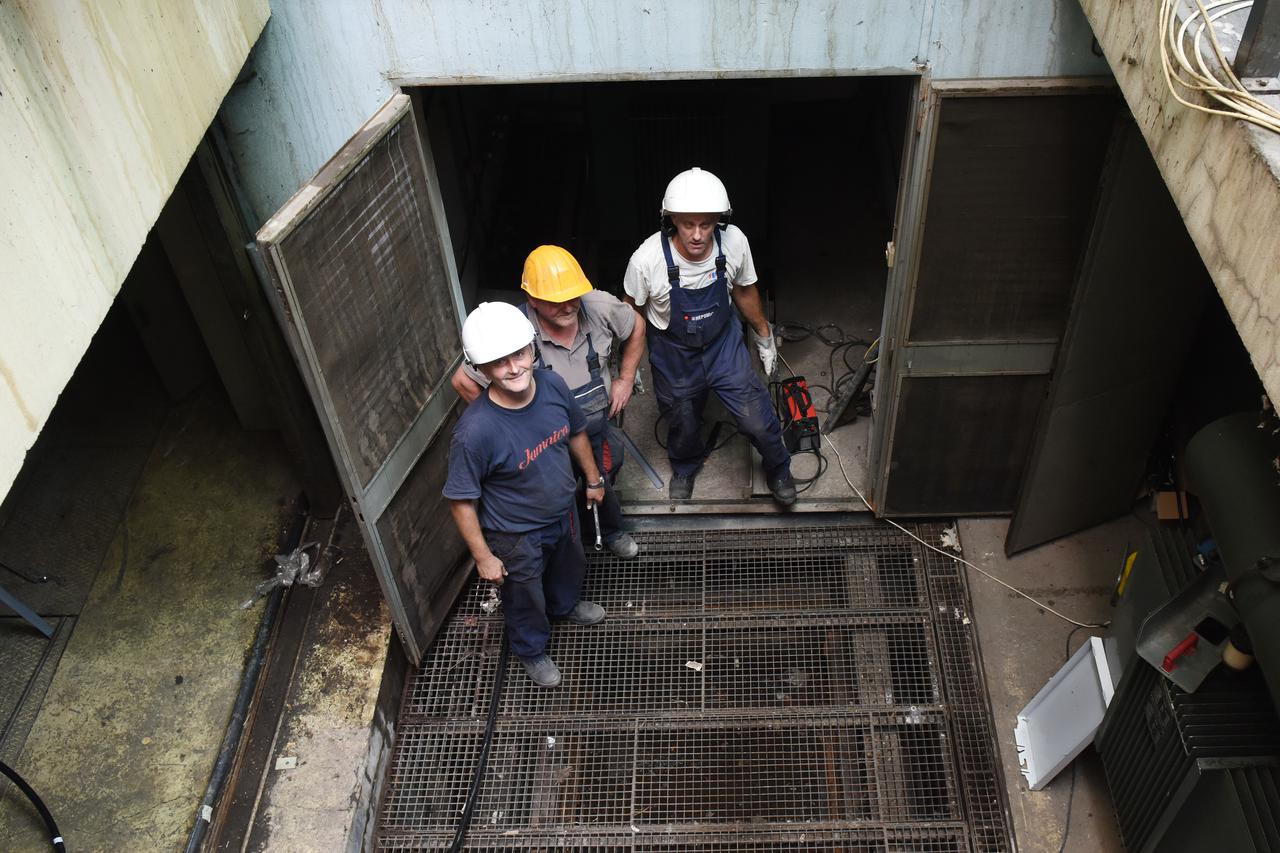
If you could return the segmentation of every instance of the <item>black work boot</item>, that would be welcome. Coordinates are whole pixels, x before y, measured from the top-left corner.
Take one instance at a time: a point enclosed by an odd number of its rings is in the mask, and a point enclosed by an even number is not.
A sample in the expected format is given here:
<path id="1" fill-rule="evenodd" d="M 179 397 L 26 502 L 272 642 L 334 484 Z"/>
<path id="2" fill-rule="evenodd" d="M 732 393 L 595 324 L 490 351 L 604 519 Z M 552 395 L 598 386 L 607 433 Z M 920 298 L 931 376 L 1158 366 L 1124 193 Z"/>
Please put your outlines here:
<path id="1" fill-rule="evenodd" d="M 691 498 L 696 474 L 686 476 L 673 474 L 669 486 L 669 491 L 670 499 L 675 500 L 687 500 Z"/>
<path id="2" fill-rule="evenodd" d="M 797 501 L 797 493 L 792 475 L 788 472 L 784 472 L 768 480 L 768 487 L 775 501 L 784 506 L 791 506 Z"/>
<path id="3" fill-rule="evenodd" d="M 561 674 L 558 667 L 546 653 L 530 658 L 520 657 L 521 662 L 529 676 L 538 687 L 550 688 L 558 686 L 561 682 Z"/>
<path id="4" fill-rule="evenodd" d="M 606 612 L 600 605 L 580 599 L 564 618 L 573 624 L 582 625 L 594 625 L 603 621 L 606 616 Z"/>

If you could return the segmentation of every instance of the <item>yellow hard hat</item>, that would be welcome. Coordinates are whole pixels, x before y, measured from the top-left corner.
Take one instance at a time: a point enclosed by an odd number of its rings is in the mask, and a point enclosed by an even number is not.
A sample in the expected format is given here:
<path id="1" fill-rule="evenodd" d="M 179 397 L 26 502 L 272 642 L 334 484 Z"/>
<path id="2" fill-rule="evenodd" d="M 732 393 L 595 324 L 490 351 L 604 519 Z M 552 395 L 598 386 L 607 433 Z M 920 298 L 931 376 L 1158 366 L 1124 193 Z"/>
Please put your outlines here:
<path id="1" fill-rule="evenodd" d="M 528 256 L 524 265 L 520 287 L 531 296 L 545 301 L 560 303 L 579 297 L 593 289 L 576 259 L 566 249 L 552 245 L 544 245 L 536 248 Z"/>

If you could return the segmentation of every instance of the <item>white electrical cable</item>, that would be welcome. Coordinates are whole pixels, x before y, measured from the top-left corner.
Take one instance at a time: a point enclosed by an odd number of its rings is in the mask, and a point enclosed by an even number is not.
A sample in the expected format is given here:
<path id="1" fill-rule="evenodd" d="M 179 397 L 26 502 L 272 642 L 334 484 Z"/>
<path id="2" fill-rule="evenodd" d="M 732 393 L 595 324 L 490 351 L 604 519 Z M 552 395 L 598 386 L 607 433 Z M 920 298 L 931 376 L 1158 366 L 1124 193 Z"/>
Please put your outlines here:
<path id="1" fill-rule="evenodd" d="M 946 551 L 926 541 L 902 525 L 888 518 L 881 518 L 886 522 L 926 547 L 940 554 L 966 566 L 1069 623 L 1079 627 L 1090 628 L 1105 628 L 1108 623 L 1084 623 L 1071 618 L 960 556 Z M 838 450 L 825 434 L 823 437 L 836 455 L 839 467 L 846 482 L 868 509 L 874 511 L 864 494 L 853 484 L 844 467 L 842 458 Z"/>
<path id="2" fill-rule="evenodd" d="M 943 550 L 926 541 L 902 525 L 888 518 L 880 518 L 926 547 L 946 557 L 973 569 L 982 575 L 1042 608 L 1048 612 L 1073 625 L 1084 628 L 1106 628 L 1109 623 L 1084 623 L 1067 616 L 987 571 L 955 554 Z M 836 455 L 839 468 L 846 483 L 873 515 L 875 511 L 863 493 L 854 485 L 845 468 L 842 457 L 838 449 L 825 433 L 822 437 Z M 779 352 L 779 358 L 790 373 L 795 376 L 795 371 Z"/>
<path id="3" fill-rule="evenodd" d="M 1201 0 L 1192 0 L 1195 7 L 1180 24 L 1178 20 L 1179 0 L 1159 0 L 1159 43 L 1161 64 L 1167 87 L 1175 99 L 1186 107 L 1203 113 L 1239 119 L 1280 134 L 1280 110 L 1264 102 L 1245 89 L 1226 59 L 1213 24 L 1226 15 L 1253 7 L 1253 0 L 1215 0 L 1206 4 Z M 1206 33 L 1216 61 L 1227 80 L 1219 79 L 1206 63 L 1202 46 Z M 1191 102 L 1176 87 L 1186 90 L 1189 96 L 1197 94 L 1221 105 L 1221 109 Z M 1194 64 L 1186 55 L 1188 40 L 1195 55 Z"/>

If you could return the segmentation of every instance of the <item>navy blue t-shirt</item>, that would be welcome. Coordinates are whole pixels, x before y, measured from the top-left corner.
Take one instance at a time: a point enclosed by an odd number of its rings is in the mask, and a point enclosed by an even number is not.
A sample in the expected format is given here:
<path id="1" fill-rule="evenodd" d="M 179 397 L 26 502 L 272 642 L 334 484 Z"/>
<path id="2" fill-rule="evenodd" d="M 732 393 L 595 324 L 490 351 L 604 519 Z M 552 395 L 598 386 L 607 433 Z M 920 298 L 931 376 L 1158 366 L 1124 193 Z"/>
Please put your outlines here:
<path id="1" fill-rule="evenodd" d="M 586 418 L 562 379 L 550 370 L 536 370 L 534 398 L 522 409 L 509 410 L 490 401 L 488 389 L 468 406 L 455 426 L 451 442 L 448 477 L 442 493 L 450 500 L 479 499 L 478 514 L 481 527 L 506 532 L 528 532 L 560 521 L 575 505 L 575 483 L 570 461 L 569 436 L 585 429 Z"/>

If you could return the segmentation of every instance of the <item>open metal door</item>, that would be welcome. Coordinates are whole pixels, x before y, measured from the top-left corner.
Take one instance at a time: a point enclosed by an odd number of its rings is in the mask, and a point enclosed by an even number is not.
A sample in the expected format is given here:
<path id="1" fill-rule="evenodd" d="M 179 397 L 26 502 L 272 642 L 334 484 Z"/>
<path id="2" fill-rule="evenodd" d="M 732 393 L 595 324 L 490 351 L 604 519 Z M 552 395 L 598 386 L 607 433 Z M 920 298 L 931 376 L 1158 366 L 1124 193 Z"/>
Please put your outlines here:
<path id="1" fill-rule="evenodd" d="M 1167 412 L 1212 284 L 1138 129 L 1126 112 L 1116 123 L 1089 243 L 1084 256 L 1069 321 L 1005 545 L 1009 555 L 1124 514 L 1130 510 L 1152 447 Z"/>
<path id="2" fill-rule="evenodd" d="M 432 164 L 408 97 L 400 93 L 389 100 L 308 183 L 265 224 L 256 238 L 280 302 L 281 320 L 326 433 L 405 650 L 416 665 L 466 577 L 465 550 L 440 491 L 446 474 L 450 425 L 456 417 L 456 397 L 448 381 L 460 358 L 461 295 Z"/>
<path id="3" fill-rule="evenodd" d="M 1085 238 L 1117 100 L 1104 81 L 986 81 L 967 83 L 934 81 L 923 97 L 920 126 L 904 197 L 913 208 L 903 211 L 884 329 L 886 362 L 880 365 L 877 436 L 873 443 L 875 509 L 882 515 L 997 514 L 1011 512 L 1055 353 L 1065 323 L 1077 259 Z"/>

